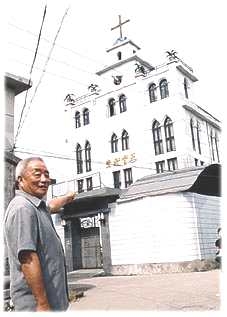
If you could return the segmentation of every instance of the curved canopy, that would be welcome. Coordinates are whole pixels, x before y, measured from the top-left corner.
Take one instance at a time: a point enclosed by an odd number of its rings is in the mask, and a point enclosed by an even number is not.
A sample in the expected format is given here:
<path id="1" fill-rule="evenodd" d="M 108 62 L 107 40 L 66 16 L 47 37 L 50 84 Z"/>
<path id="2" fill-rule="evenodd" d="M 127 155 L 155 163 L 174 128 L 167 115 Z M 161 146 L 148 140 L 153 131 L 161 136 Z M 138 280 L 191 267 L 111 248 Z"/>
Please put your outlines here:
<path id="1" fill-rule="evenodd" d="M 221 184 L 221 166 L 218 164 L 213 164 L 206 167 L 202 166 L 176 170 L 175 171 L 146 176 L 138 180 L 133 184 L 120 196 L 120 200 L 126 200 L 135 199 L 141 197 L 161 195 L 169 193 L 183 192 L 187 191 L 190 192 L 194 192 L 205 195 L 217 196 L 221 196 L 220 182 Z"/>

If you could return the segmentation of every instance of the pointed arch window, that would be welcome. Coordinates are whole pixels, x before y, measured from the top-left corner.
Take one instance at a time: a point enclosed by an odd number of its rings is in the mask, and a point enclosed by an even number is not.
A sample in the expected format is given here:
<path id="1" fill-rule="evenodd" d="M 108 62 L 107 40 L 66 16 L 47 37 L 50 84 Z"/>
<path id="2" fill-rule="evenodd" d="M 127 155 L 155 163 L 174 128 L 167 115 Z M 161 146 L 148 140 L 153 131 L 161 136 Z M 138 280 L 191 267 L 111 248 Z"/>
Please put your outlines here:
<path id="1" fill-rule="evenodd" d="M 114 132 L 111 138 L 111 152 L 113 153 L 118 152 L 118 139 L 116 134 Z"/>
<path id="2" fill-rule="evenodd" d="M 200 137 L 201 127 L 200 129 L 200 124 L 197 120 L 196 131 L 196 137 L 197 143 L 199 154 L 201 154 L 201 148 Z"/>
<path id="3" fill-rule="evenodd" d="M 190 122 L 191 131 L 192 139 L 193 150 L 196 151 L 197 149 L 200 155 L 201 153 L 201 149 L 200 136 L 201 130 L 199 121 L 195 122 L 193 121 L 195 120 L 191 119 Z"/>
<path id="4" fill-rule="evenodd" d="M 108 104 L 109 108 L 109 115 L 110 117 L 115 115 L 116 114 L 115 111 L 115 105 L 116 103 L 114 98 L 112 98 L 110 99 L 109 100 Z"/>
<path id="5" fill-rule="evenodd" d="M 153 83 L 149 85 L 149 90 L 148 88 L 149 92 L 149 95 L 150 103 L 157 101 L 157 92 L 156 90 L 157 88 L 155 83 Z"/>
<path id="6" fill-rule="evenodd" d="M 87 141 L 85 145 L 85 160 L 86 172 L 91 171 L 91 146 L 89 142 Z"/>
<path id="7" fill-rule="evenodd" d="M 82 153 L 82 149 L 80 144 L 77 144 L 76 150 L 76 154 L 77 170 L 77 174 L 79 174 L 83 173 L 83 162 Z"/>
<path id="8" fill-rule="evenodd" d="M 217 132 L 213 132 L 215 131 L 212 129 L 211 129 L 210 140 L 211 140 L 211 144 L 212 158 L 213 161 L 218 161 L 219 163 L 219 158 L 218 141 Z"/>
<path id="9" fill-rule="evenodd" d="M 176 150 L 174 137 L 173 126 L 172 120 L 168 117 L 167 117 L 164 123 L 165 136 L 166 142 L 166 146 L 167 152 L 174 151 Z"/>
<path id="10" fill-rule="evenodd" d="M 122 95 L 120 95 L 119 99 L 119 103 L 120 113 L 125 112 L 127 110 L 126 103 L 126 97 L 123 93 Z"/>
<path id="11" fill-rule="evenodd" d="M 78 110 L 75 114 L 75 128 L 77 128 L 81 127 L 80 114 L 80 113 Z"/>
<path id="12" fill-rule="evenodd" d="M 88 125 L 90 122 L 89 115 L 89 111 L 86 107 L 86 109 L 84 109 L 83 114 L 83 123 L 84 125 Z"/>
<path id="13" fill-rule="evenodd" d="M 166 79 L 163 79 L 160 83 L 159 88 L 160 86 L 160 93 L 161 99 L 167 98 L 169 95 L 168 84 Z"/>
<path id="14" fill-rule="evenodd" d="M 122 52 L 120 50 L 117 54 L 118 60 L 121 60 L 122 58 Z"/>
<path id="15" fill-rule="evenodd" d="M 195 142 L 194 127 L 194 122 L 192 118 L 191 117 L 190 122 L 191 133 L 192 141 L 193 149 L 195 152 L 196 149 Z"/>
<path id="16" fill-rule="evenodd" d="M 152 126 L 153 139 L 155 152 L 155 155 L 163 154 L 164 153 L 163 148 L 163 142 L 161 132 L 161 128 L 160 123 L 156 120 L 155 120 Z"/>
<path id="17" fill-rule="evenodd" d="M 123 151 L 129 149 L 129 136 L 127 131 L 125 130 L 123 130 L 121 139 L 122 141 L 122 149 Z"/>
<path id="18" fill-rule="evenodd" d="M 185 98 L 189 99 L 188 98 L 188 79 L 186 78 L 184 78 L 184 86 Z"/>

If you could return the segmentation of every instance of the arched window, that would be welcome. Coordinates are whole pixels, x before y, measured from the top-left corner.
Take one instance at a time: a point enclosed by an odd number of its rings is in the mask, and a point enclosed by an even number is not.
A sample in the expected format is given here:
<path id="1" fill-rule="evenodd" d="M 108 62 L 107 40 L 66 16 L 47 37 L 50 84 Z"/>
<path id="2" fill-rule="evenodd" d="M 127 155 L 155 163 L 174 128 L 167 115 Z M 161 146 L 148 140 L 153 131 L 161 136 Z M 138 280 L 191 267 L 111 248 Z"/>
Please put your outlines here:
<path id="1" fill-rule="evenodd" d="M 184 78 L 184 88 L 185 96 L 188 100 L 188 79 L 186 78 Z"/>
<path id="2" fill-rule="evenodd" d="M 83 173 L 83 164 L 82 153 L 82 149 L 80 144 L 77 144 L 76 150 L 76 154 L 77 170 L 77 174 L 79 174 Z"/>
<path id="3" fill-rule="evenodd" d="M 173 151 L 176 150 L 174 137 L 173 126 L 172 120 L 168 117 L 167 117 L 164 123 L 165 136 L 166 142 L 166 146 L 167 152 Z"/>
<path id="4" fill-rule="evenodd" d="M 201 150 L 200 137 L 201 127 L 200 129 L 200 124 L 197 120 L 197 124 L 195 128 L 196 128 L 196 136 L 198 148 L 199 154 L 201 154 Z"/>
<path id="5" fill-rule="evenodd" d="M 91 171 L 91 147 L 89 142 L 87 141 L 85 145 L 85 163 L 87 173 L 89 171 Z"/>
<path id="6" fill-rule="evenodd" d="M 160 82 L 159 88 L 160 86 L 160 91 L 161 99 L 163 99 L 169 96 L 168 85 L 167 81 L 168 80 L 164 79 Z"/>
<path id="7" fill-rule="evenodd" d="M 200 131 L 201 133 L 200 125 L 199 121 L 196 122 L 196 124 L 192 118 L 190 121 L 190 123 L 192 139 L 193 150 L 196 151 L 198 149 L 199 154 L 201 154 L 201 150 L 200 137 Z"/>
<path id="8" fill-rule="evenodd" d="M 120 95 L 119 99 L 119 103 L 120 113 L 125 112 L 127 110 L 126 103 L 126 97 L 123 93 L 122 95 Z"/>
<path id="9" fill-rule="evenodd" d="M 118 60 L 121 60 L 122 58 L 122 52 L 120 50 L 117 54 Z"/>
<path id="10" fill-rule="evenodd" d="M 215 132 L 213 131 L 215 130 L 211 129 L 210 138 L 211 142 L 212 158 L 213 161 L 218 161 L 219 163 L 219 158 L 218 141 L 217 132 Z"/>
<path id="11" fill-rule="evenodd" d="M 192 140 L 193 150 L 195 151 L 196 150 L 195 143 L 194 127 L 194 123 L 192 118 L 191 117 L 190 122 L 191 134 Z"/>
<path id="12" fill-rule="evenodd" d="M 78 110 L 75 114 L 75 127 L 78 128 L 81 126 L 80 116 L 80 112 Z"/>
<path id="13" fill-rule="evenodd" d="M 118 139 L 116 134 L 114 133 L 111 138 L 111 152 L 113 153 L 118 152 Z"/>
<path id="14" fill-rule="evenodd" d="M 126 150 L 129 149 L 129 136 L 127 131 L 125 130 L 123 130 L 121 140 L 122 138 L 122 150 Z"/>
<path id="15" fill-rule="evenodd" d="M 86 107 L 86 109 L 84 109 L 83 114 L 83 123 L 84 125 L 88 125 L 90 123 L 89 118 L 89 111 Z"/>
<path id="16" fill-rule="evenodd" d="M 109 107 L 109 115 L 110 117 L 115 115 L 115 103 L 116 103 L 114 98 L 111 98 L 108 103 Z"/>
<path id="17" fill-rule="evenodd" d="M 155 155 L 163 154 L 164 153 L 163 148 L 163 144 L 161 132 L 161 128 L 160 123 L 156 120 L 155 120 L 152 126 L 153 139 L 155 152 Z"/>
<path id="18" fill-rule="evenodd" d="M 149 85 L 149 90 L 148 88 L 149 92 L 149 95 L 150 103 L 155 102 L 157 99 L 156 91 L 156 87 L 155 83 L 153 83 Z"/>

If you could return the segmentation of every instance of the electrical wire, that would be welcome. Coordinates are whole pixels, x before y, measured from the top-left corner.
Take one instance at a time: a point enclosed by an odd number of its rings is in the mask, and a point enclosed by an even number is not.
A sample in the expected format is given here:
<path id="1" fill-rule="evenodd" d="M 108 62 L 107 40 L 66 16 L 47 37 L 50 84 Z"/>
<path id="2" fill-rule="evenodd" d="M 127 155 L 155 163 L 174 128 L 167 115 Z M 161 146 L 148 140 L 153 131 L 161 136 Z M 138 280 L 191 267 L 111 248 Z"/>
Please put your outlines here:
<path id="1" fill-rule="evenodd" d="M 69 8 L 70 7 L 68 7 L 65 12 L 60 23 L 60 25 L 58 29 L 53 42 L 49 53 L 43 69 L 41 76 L 37 85 L 36 85 L 34 93 L 31 99 L 30 98 L 30 103 L 28 109 L 27 108 L 27 113 L 25 114 L 24 119 L 20 126 L 18 127 L 18 131 L 16 136 L 17 138 L 21 130 L 29 112 L 31 105 L 34 99 L 38 89 L 42 81 L 45 74 L 46 69 L 51 56 L 54 48 L 55 46 L 56 41 L 61 29 L 63 24 L 63 22 L 68 12 Z M 16 138 L 15 139 L 15 144 L 16 142 Z"/>
<path id="2" fill-rule="evenodd" d="M 28 85 L 29 87 L 31 83 L 31 77 L 33 69 L 37 55 L 38 50 L 41 36 L 43 26 L 46 14 L 47 6 L 46 4 L 45 6 L 42 20 L 41 27 L 39 33 L 38 40 L 36 46 L 35 52 L 32 64 L 30 69 L 29 76 L 30 74 Z M 22 109 L 21 113 L 17 130 L 14 141 L 13 149 L 14 148 L 16 143 L 19 132 L 21 125 L 21 123 L 24 111 L 26 106 L 28 93 L 28 89 L 27 88 L 26 92 L 24 104 Z"/>
<path id="3" fill-rule="evenodd" d="M 103 65 L 103 62 L 97 60 L 85 55 L 81 53 L 77 52 L 76 51 L 66 47 L 59 44 L 56 44 L 58 47 L 71 52 L 72 53 L 84 59 L 86 59 L 94 63 L 102 65 L 102 67 L 106 67 L 106 65 Z M 12 23 L 7 23 L 11 26 L 12 26 L 17 29 L 30 34 L 36 37 L 37 35 L 34 33 L 28 30 L 22 28 Z M 47 41 L 45 42 L 51 43 L 51 41 L 43 37 L 42 36 L 42 40 Z"/>
<path id="4" fill-rule="evenodd" d="M 87 84 L 83 83 L 71 78 L 61 75 L 59 75 L 59 74 L 48 71 L 45 71 L 45 74 L 48 74 L 52 76 L 60 78 L 66 80 L 71 81 L 77 83 L 77 84 L 82 86 L 87 87 Z M 29 65 L 26 63 L 24 63 L 18 60 L 14 59 L 9 59 L 16 62 L 22 65 Z M 44 68 L 34 67 L 35 69 L 40 70 L 42 71 L 43 69 Z"/>
<path id="5" fill-rule="evenodd" d="M 89 71 L 78 67 L 72 64 L 70 64 L 64 61 L 60 60 L 58 60 L 52 57 L 53 58 L 50 58 L 53 62 L 65 65 L 67 67 L 75 69 L 81 72 L 87 73 L 93 75 L 95 75 L 95 73 Z M 17 43 L 8 42 L 8 44 L 15 46 L 28 51 L 32 51 L 32 50 L 26 47 L 16 44 Z M 47 55 L 39 53 L 38 55 L 42 57 L 47 57 Z M 29 64 L 23 63 L 24 65 L 28 65 Z M 40 69 L 39 67 L 38 69 Z"/>

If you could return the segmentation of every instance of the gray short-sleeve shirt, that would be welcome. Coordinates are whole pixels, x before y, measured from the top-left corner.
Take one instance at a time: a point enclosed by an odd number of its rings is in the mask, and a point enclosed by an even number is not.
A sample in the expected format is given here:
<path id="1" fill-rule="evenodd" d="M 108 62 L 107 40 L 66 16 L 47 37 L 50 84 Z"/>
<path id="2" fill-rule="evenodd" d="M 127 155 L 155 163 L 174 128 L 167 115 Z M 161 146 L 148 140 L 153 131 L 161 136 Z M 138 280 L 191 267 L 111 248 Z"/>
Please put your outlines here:
<path id="1" fill-rule="evenodd" d="M 10 271 L 10 278 L 11 284 L 10 289 L 11 295 L 16 311 L 35 311 L 36 307 L 36 302 L 31 290 L 27 284 L 21 269 L 21 265 L 19 261 L 19 255 L 21 251 L 26 250 L 36 251 L 39 257 L 42 269 L 45 287 L 50 305 L 53 311 L 59 311 L 66 310 L 68 306 L 68 299 L 67 282 L 65 260 L 63 248 L 60 239 L 57 234 L 50 215 L 44 201 L 36 197 L 30 195 L 22 191 L 17 191 L 16 195 L 9 205 L 6 212 L 4 223 L 4 230 L 9 259 Z"/>

